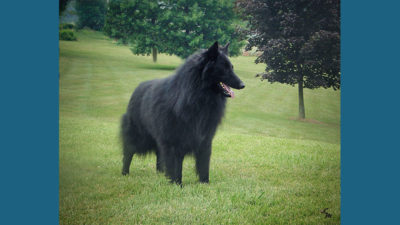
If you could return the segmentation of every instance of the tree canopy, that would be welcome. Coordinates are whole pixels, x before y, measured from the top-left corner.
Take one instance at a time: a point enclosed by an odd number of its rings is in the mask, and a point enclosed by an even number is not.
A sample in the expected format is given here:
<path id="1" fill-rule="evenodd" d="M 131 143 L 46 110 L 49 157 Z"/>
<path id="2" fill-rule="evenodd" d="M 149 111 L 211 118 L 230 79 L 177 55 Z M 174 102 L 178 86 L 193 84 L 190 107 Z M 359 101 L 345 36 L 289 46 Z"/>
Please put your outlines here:
<path id="1" fill-rule="evenodd" d="M 224 0 L 220 1 L 214 0 L 183 0 L 159 1 L 152 0 L 148 1 L 114 0 L 109 3 L 109 9 L 106 18 L 106 23 L 104 29 L 105 33 L 111 37 L 122 39 L 124 43 L 131 43 L 133 54 L 150 54 L 158 51 L 163 53 L 174 54 L 180 57 L 185 58 L 200 48 L 206 48 L 217 40 L 223 43 L 230 42 L 232 56 L 240 53 L 240 48 L 244 45 L 242 40 L 236 31 L 237 18 L 233 11 L 234 5 L 232 0 Z"/>
<path id="2" fill-rule="evenodd" d="M 148 54 L 153 53 L 153 60 L 156 61 L 157 50 L 165 52 L 166 43 L 165 43 L 167 31 L 166 32 L 167 20 L 165 13 L 167 10 L 165 3 L 153 0 L 147 1 L 115 0 L 110 2 L 105 24 L 104 31 L 108 36 L 121 40 L 125 44 L 129 43 L 132 47 L 131 49 L 134 54 Z"/>
<path id="3" fill-rule="evenodd" d="M 188 56 L 196 50 L 200 48 L 207 48 L 213 44 L 217 40 L 221 43 L 225 43 L 230 42 L 230 55 L 237 55 L 240 53 L 240 49 L 244 44 L 236 31 L 238 24 L 238 19 L 233 10 L 234 6 L 233 1 L 229 0 L 202 0 L 198 1 L 194 0 L 180 0 L 173 3 L 169 12 L 170 24 L 172 24 L 172 28 L 169 35 L 171 48 L 170 48 L 168 53 L 175 54 L 184 58 Z"/>
<path id="4" fill-rule="evenodd" d="M 76 10 L 79 18 L 78 23 L 78 28 L 88 27 L 94 30 L 100 30 L 103 28 L 104 24 L 105 15 L 107 10 L 107 5 L 106 0 L 76 0 Z"/>
<path id="5" fill-rule="evenodd" d="M 66 8 L 67 4 L 69 0 L 59 0 L 59 15 L 63 14 L 62 13 Z"/>
<path id="6" fill-rule="evenodd" d="M 299 88 L 299 118 L 305 118 L 303 95 L 303 87 L 312 89 L 320 87 L 328 88 L 331 87 L 335 90 L 340 88 L 340 0 L 256 0 L 250 1 L 242 0 L 238 0 L 236 4 L 236 8 L 248 22 L 251 31 L 248 45 L 245 48 L 249 50 L 253 47 L 257 47 L 262 53 L 256 60 L 257 63 L 264 63 L 267 65 L 265 73 L 261 74 L 262 79 L 266 79 L 270 82 L 278 82 L 293 85 L 298 84 Z"/>

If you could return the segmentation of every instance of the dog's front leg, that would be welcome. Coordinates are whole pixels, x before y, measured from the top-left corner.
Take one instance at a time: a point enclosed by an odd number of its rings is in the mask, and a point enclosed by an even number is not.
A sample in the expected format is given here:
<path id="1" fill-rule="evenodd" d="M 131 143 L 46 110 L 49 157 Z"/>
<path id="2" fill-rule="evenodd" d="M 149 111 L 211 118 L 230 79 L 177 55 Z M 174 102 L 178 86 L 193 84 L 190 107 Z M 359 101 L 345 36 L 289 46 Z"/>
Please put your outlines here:
<path id="1" fill-rule="evenodd" d="M 178 154 L 177 154 L 173 151 L 165 154 L 164 159 L 165 157 L 165 163 L 167 175 L 173 183 L 182 184 L 182 169 L 183 159 L 184 157 Z"/>
<path id="2" fill-rule="evenodd" d="M 196 169 L 197 173 L 199 176 L 199 181 L 202 183 L 209 183 L 209 166 L 211 154 L 211 144 L 209 144 L 195 154 L 196 162 Z"/>

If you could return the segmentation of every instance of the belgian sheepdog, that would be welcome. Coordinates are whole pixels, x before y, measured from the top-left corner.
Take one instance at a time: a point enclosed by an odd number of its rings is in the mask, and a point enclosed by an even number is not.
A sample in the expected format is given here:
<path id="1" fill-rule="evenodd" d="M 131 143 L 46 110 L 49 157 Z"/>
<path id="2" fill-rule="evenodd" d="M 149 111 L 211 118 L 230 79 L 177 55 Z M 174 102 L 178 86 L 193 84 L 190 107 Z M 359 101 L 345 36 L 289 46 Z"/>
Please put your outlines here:
<path id="1" fill-rule="evenodd" d="M 201 50 L 187 58 L 184 64 L 177 70 L 175 74 L 166 78 L 147 81 L 140 84 L 133 93 L 129 102 L 126 113 L 122 116 L 121 133 L 123 148 L 123 162 L 122 175 L 128 174 L 133 154 L 145 154 L 151 152 L 156 153 L 157 158 L 156 165 L 157 171 L 164 172 L 171 182 L 182 184 L 182 164 L 185 155 L 190 154 L 194 155 L 196 162 L 196 169 L 200 182 L 209 183 L 209 167 L 212 141 L 218 125 L 223 117 L 227 97 L 234 97 L 234 92 L 229 88 L 241 89 L 246 86 L 233 71 L 233 67 L 228 57 L 228 44 L 221 48 L 216 41 L 208 50 Z"/>

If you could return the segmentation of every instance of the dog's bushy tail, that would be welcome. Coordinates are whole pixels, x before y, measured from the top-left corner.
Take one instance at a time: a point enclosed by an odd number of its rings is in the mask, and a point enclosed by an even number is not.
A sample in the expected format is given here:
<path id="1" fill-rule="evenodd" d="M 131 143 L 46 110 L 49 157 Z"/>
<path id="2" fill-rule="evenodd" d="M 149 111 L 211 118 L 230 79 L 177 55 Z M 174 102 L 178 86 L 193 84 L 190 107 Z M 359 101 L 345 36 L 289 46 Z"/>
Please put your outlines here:
<path id="1" fill-rule="evenodd" d="M 131 122 L 127 114 L 124 114 L 121 119 L 120 138 L 121 138 L 123 154 L 125 155 L 127 154 L 129 155 L 134 153 L 134 149 L 132 145 L 132 127 Z"/>
<path id="2" fill-rule="evenodd" d="M 131 141 L 132 136 L 131 131 L 131 123 L 127 114 L 124 114 L 121 119 L 121 131 L 120 136 L 122 143 L 123 163 L 122 174 L 125 175 L 129 174 L 129 169 L 133 155 L 134 155 L 134 147 L 132 144 L 132 139 Z"/>

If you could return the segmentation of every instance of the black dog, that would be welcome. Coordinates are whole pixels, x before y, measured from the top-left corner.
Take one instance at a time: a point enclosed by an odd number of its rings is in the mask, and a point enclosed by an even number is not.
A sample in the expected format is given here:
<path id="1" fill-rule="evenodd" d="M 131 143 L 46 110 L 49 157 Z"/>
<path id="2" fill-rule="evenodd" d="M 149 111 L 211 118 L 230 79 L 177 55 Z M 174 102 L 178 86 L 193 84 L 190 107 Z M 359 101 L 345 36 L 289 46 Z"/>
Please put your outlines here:
<path id="1" fill-rule="evenodd" d="M 185 154 L 194 154 L 196 161 L 196 170 L 201 182 L 209 183 L 209 164 L 211 152 L 211 144 L 218 125 L 223 117 L 227 97 L 234 97 L 234 92 L 229 88 L 241 89 L 246 87 L 233 71 L 233 67 L 228 58 L 228 44 L 220 49 L 217 41 L 207 50 L 202 50 L 190 56 L 182 66 L 170 77 L 143 82 L 135 90 L 130 100 L 126 113 L 122 116 L 121 134 L 123 142 L 123 164 L 122 175 L 128 174 L 133 154 L 145 154 L 149 152 L 155 152 L 157 156 L 157 171 L 166 171 L 166 175 L 174 182 L 181 184 L 182 180 L 182 164 Z"/>

